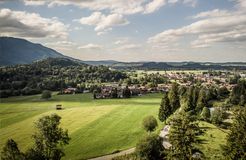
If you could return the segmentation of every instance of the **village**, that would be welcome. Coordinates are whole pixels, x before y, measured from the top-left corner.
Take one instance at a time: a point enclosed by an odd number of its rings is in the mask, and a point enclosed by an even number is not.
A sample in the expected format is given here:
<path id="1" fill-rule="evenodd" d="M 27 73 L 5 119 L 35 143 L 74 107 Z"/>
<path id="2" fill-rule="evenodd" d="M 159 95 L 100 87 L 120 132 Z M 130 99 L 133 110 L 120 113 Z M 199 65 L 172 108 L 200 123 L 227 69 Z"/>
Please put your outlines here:
<path id="1" fill-rule="evenodd" d="M 115 83 L 103 84 L 99 85 L 95 88 L 93 90 L 88 87 L 83 90 L 83 93 L 93 92 L 93 98 L 96 99 L 122 98 L 129 98 L 132 96 L 141 96 L 145 94 L 154 93 L 159 93 L 168 92 L 174 82 L 179 84 L 179 85 L 184 87 L 188 87 L 195 84 L 199 84 L 203 87 L 211 87 L 211 86 L 219 88 L 224 87 L 228 89 L 226 90 L 230 90 L 236 85 L 237 79 L 246 77 L 246 73 L 240 72 L 235 73 L 233 72 L 228 72 L 214 71 L 213 73 L 207 72 L 196 73 L 184 72 L 173 72 L 162 74 L 156 73 L 152 73 L 148 75 L 146 73 L 142 75 L 152 77 L 152 81 L 156 82 L 158 78 L 162 78 L 166 79 L 165 83 L 154 83 L 154 85 L 150 82 L 145 84 L 138 82 L 134 84 L 130 83 Z M 77 88 L 69 87 L 63 90 L 63 94 L 72 94 L 81 93 Z M 134 82 L 135 77 L 130 79 Z"/>

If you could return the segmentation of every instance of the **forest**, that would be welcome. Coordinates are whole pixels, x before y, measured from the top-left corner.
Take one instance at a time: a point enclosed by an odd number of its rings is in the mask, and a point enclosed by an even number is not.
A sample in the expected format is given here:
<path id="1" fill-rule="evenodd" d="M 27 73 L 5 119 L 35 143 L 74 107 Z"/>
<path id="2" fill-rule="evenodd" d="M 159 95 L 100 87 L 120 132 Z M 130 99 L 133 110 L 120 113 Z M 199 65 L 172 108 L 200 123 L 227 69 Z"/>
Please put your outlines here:
<path id="1" fill-rule="evenodd" d="M 0 94 L 2 98 L 5 97 L 23 95 L 31 95 L 41 93 L 42 90 L 60 91 L 62 88 L 71 87 L 77 87 L 78 91 L 82 92 L 86 88 L 91 88 L 90 83 L 93 87 L 93 83 L 113 82 L 118 82 L 119 80 L 127 78 L 126 74 L 120 71 L 111 71 L 108 67 L 104 66 L 93 66 L 80 63 L 69 59 L 63 58 L 49 58 L 44 60 L 38 61 L 31 64 L 20 65 L 1 67 L 0 70 L 0 82 L 1 80 L 0 88 L 1 92 Z"/>

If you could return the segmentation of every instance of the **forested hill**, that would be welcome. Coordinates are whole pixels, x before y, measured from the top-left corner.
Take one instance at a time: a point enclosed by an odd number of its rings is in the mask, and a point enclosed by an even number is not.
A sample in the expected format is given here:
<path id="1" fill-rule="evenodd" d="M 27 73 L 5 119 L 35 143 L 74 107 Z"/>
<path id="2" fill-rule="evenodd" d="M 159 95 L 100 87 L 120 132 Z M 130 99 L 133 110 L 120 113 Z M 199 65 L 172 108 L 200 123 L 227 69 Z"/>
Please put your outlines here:
<path id="1" fill-rule="evenodd" d="M 125 73 L 118 71 L 111 71 L 108 67 L 104 66 L 93 66 L 77 62 L 70 59 L 62 58 L 49 58 L 44 60 L 38 61 L 31 64 L 27 64 L 11 66 L 0 67 L 0 96 L 3 97 L 23 95 L 29 95 L 39 93 L 43 90 L 48 90 L 57 91 L 62 88 L 71 87 L 76 87 L 80 90 L 82 90 L 86 87 L 90 88 L 90 85 L 95 85 L 99 83 L 108 82 L 116 82 L 127 77 Z"/>
<path id="2" fill-rule="evenodd" d="M 0 64 L 1 66 L 6 65 L 25 64 L 29 64 L 33 62 L 34 61 L 45 59 L 49 57 L 65 57 L 65 56 L 58 52 L 50 48 L 44 46 L 40 44 L 36 44 L 31 42 L 24 39 L 15 38 L 11 37 L 0 37 Z"/>
<path id="3" fill-rule="evenodd" d="M 234 62 L 222 63 L 200 62 L 201 63 L 197 62 L 117 62 L 119 63 L 112 64 L 112 66 L 111 67 L 115 69 L 121 69 L 126 70 L 124 69 L 143 70 L 198 70 L 196 69 L 207 70 L 211 69 L 218 70 L 229 70 L 236 69 L 245 70 L 246 68 L 246 63 L 244 62 Z"/>

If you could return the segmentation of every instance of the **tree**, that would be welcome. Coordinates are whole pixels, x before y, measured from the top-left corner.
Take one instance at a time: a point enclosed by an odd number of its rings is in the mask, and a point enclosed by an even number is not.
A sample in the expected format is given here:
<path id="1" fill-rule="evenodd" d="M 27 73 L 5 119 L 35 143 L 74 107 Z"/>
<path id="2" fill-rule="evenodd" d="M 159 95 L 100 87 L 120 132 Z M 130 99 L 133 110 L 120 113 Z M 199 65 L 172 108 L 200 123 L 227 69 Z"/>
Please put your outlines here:
<path id="1" fill-rule="evenodd" d="M 123 93 L 123 97 L 126 98 L 130 98 L 131 96 L 131 92 L 129 88 L 128 87 L 127 85 L 125 89 L 124 87 Z"/>
<path id="2" fill-rule="evenodd" d="M 204 107 L 201 113 L 201 119 L 207 121 L 209 121 L 211 116 L 209 108 L 205 107 Z"/>
<path id="3" fill-rule="evenodd" d="M 193 99 L 194 94 L 192 93 L 196 90 L 194 90 L 195 88 L 196 87 L 193 86 L 189 87 L 189 88 L 185 98 L 185 108 L 184 109 L 186 112 L 191 111 L 195 109 L 196 105 L 193 104 L 194 97 Z"/>
<path id="4" fill-rule="evenodd" d="M 240 98 L 240 100 L 239 105 L 244 106 L 246 103 L 246 96 L 245 95 L 241 95 Z"/>
<path id="5" fill-rule="evenodd" d="M 222 108 L 215 108 L 213 112 L 212 113 L 211 118 L 211 122 L 216 125 L 220 126 L 223 122 L 223 120 L 224 120 L 226 115 Z"/>
<path id="6" fill-rule="evenodd" d="M 172 109 L 172 113 L 173 112 L 180 107 L 179 92 L 179 88 L 177 83 L 173 83 L 169 93 L 169 98 Z"/>
<path id="7" fill-rule="evenodd" d="M 196 110 L 197 113 L 201 113 L 201 112 L 203 108 L 208 106 L 207 102 L 207 98 L 205 89 L 201 89 L 199 93 L 199 96 L 197 101 Z"/>
<path id="8" fill-rule="evenodd" d="M 201 143 L 201 140 L 197 137 L 202 133 L 199 127 L 197 122 L 195 122 L 195 117 L 185 112 L 181 112 L 172 119 L 172 123 L 171 128 L 169 134 L 169 141 L 172 145 L 170 150 L 168 153 L 168 159 L 172 160 L 174 159 L 178 159 L 187 160 L 191 159 L 194 153 L 203 153 L 195 146 L 200 143 Z"/>
<path id="9" fill-rule="evenodd" d="M 113 88 L 111 94 L 111 98 L 118 98 L 118 92 L 117 88 Z"/>
<path id="10" fill-rule="evenodd" d="M 29 159 L 32 159 L 36 157 L 39 157 L 39 159 L 60 160 L 65 154 L 63 150 L 63 146 L 68 144 L 70 139 L 68 135 L 68 131 L 63 129 L 59 127 L 61 117 L 56 114 L 52 114 L 51 116 L 45 116 L 41 118 L 36 122 L 36 126 L 37 132 L 33 135 L 34 141 L 34 145 L 30 151 L 29 149 L 28 155 Z"/>
<path id="11" fill-rule="evenodd" d="M 168 96 L 168 94 L 166 93 L 164 93 L 164 97 L 162 99 L 161 104 L 159 110 L 159 120 L 162 122 L 166 120 L 172 113 L 170 102 Z"/>
<path id="12" fill-rule="evenodd" d="M 158 125 L 157 120 L 152 116 L 148 116 L 143 119 L 143 123 L 142 123 L 144 128 L 147 132 L 151 132 L 155 130 L 155 129 Z"/>
<path id="13" fill-rule="evenodd" d="M 218 94 L 218 98 L 224 98 L 228 96 L 230 92 L 229 91 L 226 87 L 220 87 L 217 92 Z"/>
<path id="14" fill-rule="evenodd" d="M 164 157 L 163 150 L 164 152 L 164 148 L 162 144 L 162 139 L 157 135 L 149 134 L 151 135 L 147 135 L 141 139 L 140 140 L 137 144 L 136 147 L 136 153 L 139 155 L 140 159 L 151 160 L 158 160 L 163 158 Z"/>
<path id="15" fill-rule="evenodd" d="M 240 109 L 234 112 L 235 118 L 232 125 L 231 124 L 230 132 L 227 136 L 227 140 L 226 145 L 222 147 L 223 151 L 223 155 L 225 156 L 225 159 L 232 160 L 239 159 L 237 160 L 242 160 L 246 159 L 246 118 L 246 108 L 240 108 Z"/>
<path id="16" fill-rule="evenodd" d="M 238 104 L 242 105 L 242 103 L 246 103 L 245 102 L 244 98 L 246 97 L 246 80 L 239 80 L 237 84 L 232 90 L 230 97 L 230 102 L 233 104 L 238 105 Z M 241 99 L 241 95 L 242 97 L 244 99 Z"/>
<path id="17" fill-rule="evenodd" d="M 20 152 L 20 151 L 17 144 L 13 139 L 11 139 L 7 140 L 7 141 L 4 147 L 3 146 L 3 151 L 1 153 L 1 160 L 24 160 L 24 154 Z"/>
<path id="18" fill-rule="evenodd" d="M 41 98 L 43 99 L 47 99 L 51 98 L 51 92 L 47 90 L 44 90 L 42 93 Z"/>

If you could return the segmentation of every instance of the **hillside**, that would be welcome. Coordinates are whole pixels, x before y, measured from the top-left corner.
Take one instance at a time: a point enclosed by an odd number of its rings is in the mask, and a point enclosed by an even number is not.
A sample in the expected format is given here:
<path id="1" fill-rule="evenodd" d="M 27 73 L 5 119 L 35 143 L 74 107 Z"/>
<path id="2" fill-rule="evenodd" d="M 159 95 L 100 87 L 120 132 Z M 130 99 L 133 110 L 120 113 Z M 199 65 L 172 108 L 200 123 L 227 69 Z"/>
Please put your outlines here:
<path id="1" fill-rule="evenodd" d="M 201 62 L 126 62 L 121 62 L 113 64 L 112 65 L 111 67 L 115 69 L 130 70 L 155 70 L 199 70 L 197 69 L 206 70 L 212 69 L 217 70 L 229 70 L 236 69 L 245 70 L 246 68 L 246 63 L 244 62 L 229 62 L 221 63 Z"/>
<path id="2" fill-rule="evenodd" d="M 45 59 L 49 57 L 65 57 L 62 54 L 52 49 L 46 47 L 40 44 L 36 44 L 31 42 L 24 39 L 21 39 L 9 37 L 0 37 L 0 65 L 6 65 L 25 64 L 29 64 L 33 62 L 34 61 Z"/>

